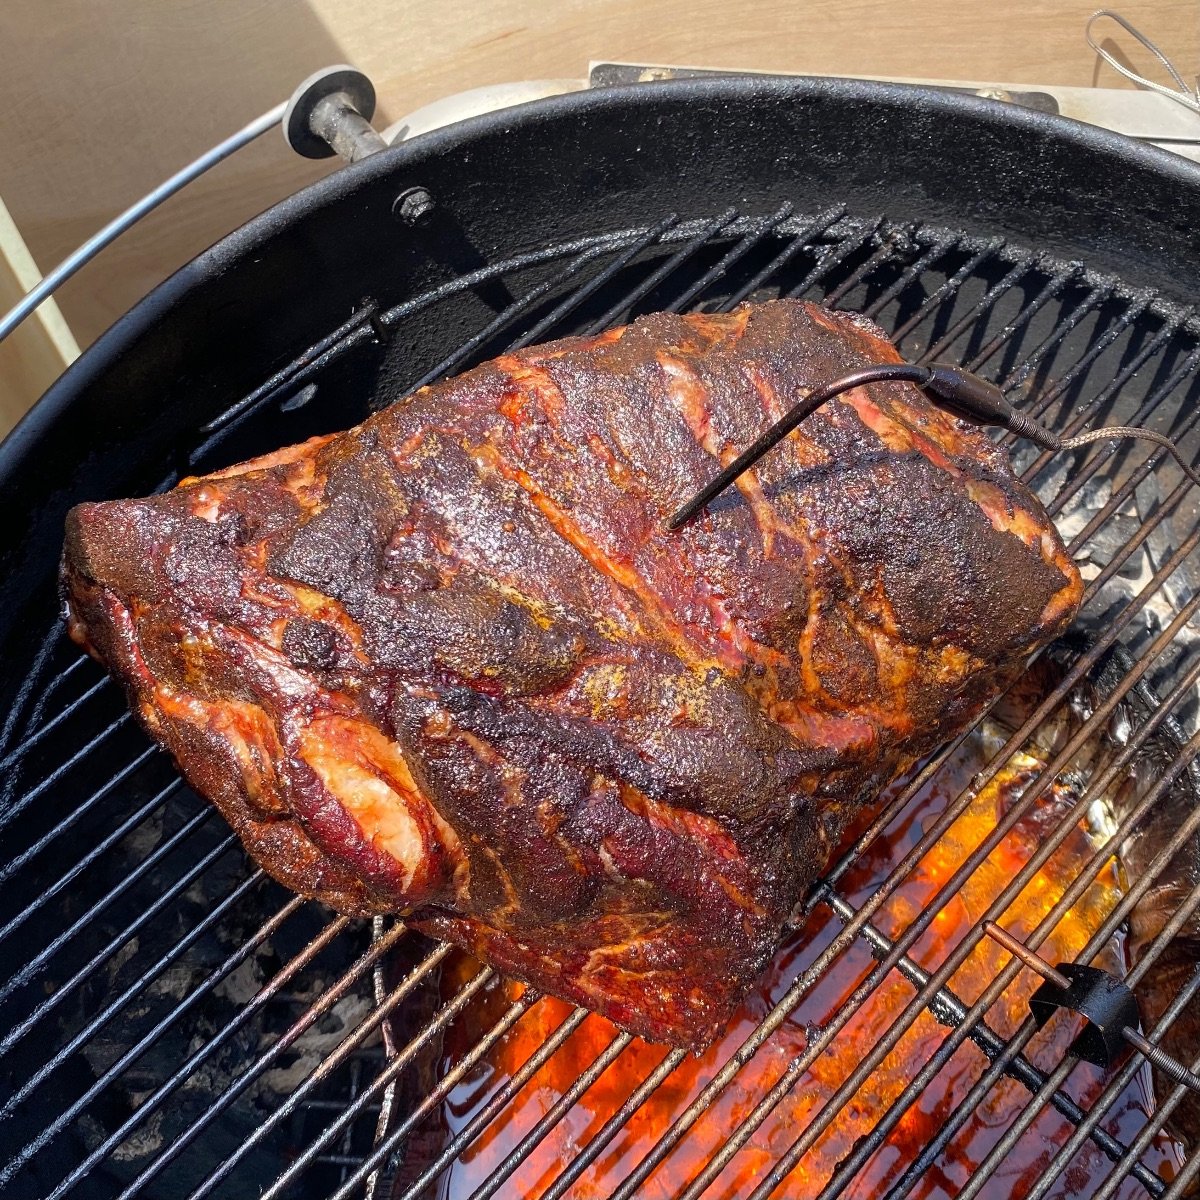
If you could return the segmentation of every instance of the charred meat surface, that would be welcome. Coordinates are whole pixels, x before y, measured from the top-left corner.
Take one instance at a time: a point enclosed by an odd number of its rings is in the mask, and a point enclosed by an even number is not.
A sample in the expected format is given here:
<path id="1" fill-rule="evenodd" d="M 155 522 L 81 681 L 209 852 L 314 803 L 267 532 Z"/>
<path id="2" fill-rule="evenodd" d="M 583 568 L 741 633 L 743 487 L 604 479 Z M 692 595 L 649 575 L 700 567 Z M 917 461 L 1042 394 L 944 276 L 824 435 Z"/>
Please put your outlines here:
<path id="1" fill-rule="evenodd" d="M 281 882 L 349 913 L 395 912 L 538 988 L 589 1007 L 647 1038 L 695 1047 L 712 1039 L 775 951 L 784 921 L 850 820 L 902 768 L 961 727 L 1075 616 L 1082 582 L 1046 514 L 985 436 L 939 412 L 908 384 L 857 389 L 826 405 L 695 522 L 671 535 L 665 518 L 810 388 L 850 369 L 899 357 L 871 323 L 786 299 L 716 315 L 657 314 L 604 334 L 525 349 L 418 392 L 344 434 L 314 440 L 139 500 L 80 505 L 69 516 L 63 574 L 71 633 L 123 681 L 139 719 L 234 826 L 255 859 Z"/>

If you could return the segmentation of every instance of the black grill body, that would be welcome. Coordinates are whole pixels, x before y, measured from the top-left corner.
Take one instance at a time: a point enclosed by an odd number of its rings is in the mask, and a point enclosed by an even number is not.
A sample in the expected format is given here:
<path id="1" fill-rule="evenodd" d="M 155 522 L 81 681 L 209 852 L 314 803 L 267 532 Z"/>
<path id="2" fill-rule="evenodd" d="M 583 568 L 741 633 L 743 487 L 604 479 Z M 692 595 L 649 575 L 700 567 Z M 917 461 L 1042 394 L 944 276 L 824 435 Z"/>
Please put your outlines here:
<path id="1" fill-rule="evenodd" d="M 578 94 L 480 118 L 376 155 L 305 190 L 219 243 L 150 295 L 79 360 L 0 448 L 0 492 L 8 518 L 0 538 L 0 693 L 4 696 L 0 817 L 0 940 L 9 966 L 0 982 L 0 1070 L 11 1102 L 0 1117 L 0 1181 L 19 1196 L 422 1195 L 459 1151 L 437 1125 L 440 1094 L 536 1003 L 526 997 L 458 1061 L 444 1058 L 441 1035 L 491 976 L 484 970 L 449 999 L 436 986 L 445 952 L 388 922 L 351 922 L 288 896 L 247 863 L 228 831 L 136 730 L 113 686 L 64 642 L 57 620 L 55 576 L 65 510 L 76 501 L 145 493 L 316 433 L 342 429 L 420 385 L 516 345 L 601 327 L 656 308 L 725 307 L 749 295 L 796 294 L 874 316 L 910 358 L 949 357 L 1000 382 L 1029 410 L 1061 431 L 1102 423 L 1148 423 L 1196 452 L 1198 328 L 1189 307 L 1200 279 L 1200 169 L 1087 127 L 957 94 L 843 81 L 709 79 Z M 1056 463 L 1016 446 L 1013 458 L 1066 529 L 1091 584 L 1082 624 L 1098 657 L 1114 642 L 1126 648 L 1127 681 L 1151 683 L 1178 733 L 1167 774 L 1186 772 L 1200 655 L 1188 632 L 1197 597 L 1196 502 L 1171 464 L 1144 447 L 1089 451 Z M 837 915 L 847 944 L 865 945 L 923 995 L 915 999 L 1033 1096 L 1030 1136 L 1086 1142 L 1088 1190 L 1100 1188 L 1139 1131 L 1116 1127 L 1016 1051 L 907 952 L 904 936 L 887 937 L 837 888 L 854 855 L 832 868 L 818 902 Z M 1166 1194 L 1162 1159 L 1140 1149 L 1122 1169 L 1121 1195 Z M 422 186 L 436 206 L 416 227 L 392 214 L 397 196 Z M 610 1141 L 585 1145 L 549 1193 L 560 1196 Z M 888 1133 L 858 1145 L 835 1191 L 845 1191 Z M 915 784 L 895 795 L 879 828 L 928 795 Z M 947 1143 L 931 1140 L 923 1167 L 941 1163 Z"/>

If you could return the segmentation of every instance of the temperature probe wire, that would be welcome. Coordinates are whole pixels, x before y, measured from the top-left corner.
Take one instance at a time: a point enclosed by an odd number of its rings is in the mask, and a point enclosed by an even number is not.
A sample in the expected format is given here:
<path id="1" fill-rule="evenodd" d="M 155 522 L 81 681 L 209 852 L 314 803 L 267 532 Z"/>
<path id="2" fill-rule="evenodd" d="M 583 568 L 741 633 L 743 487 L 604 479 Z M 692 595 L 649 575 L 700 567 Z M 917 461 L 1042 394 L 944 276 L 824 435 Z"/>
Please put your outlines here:
<path id="1" fill-rule="evenodd" d="M 0 343 L 62 285 L 93 258 L 146 215 L 192 181 L 280 123 L 287 108 L 287 102 L 283 102 L 262 115 L 184 167 L 112 220 L 53 269 L 10 310 L 0 318 Z"/>
<path id="2" fill-rule="evenodd" d="M 981 426 L 1002 428 L 1051 452 L 1075 449 L 1099 441 L 1133 438 L 1150 441 L 1166 449 L 1192 483 L 1200 487 L 1200 475 L 1183 458 L 1173 441 L 1153 430 L 1127 426 L 1103 427 L 1065 438 L 1016 410 L 996 385 L 957 366 L 939 363 L 923 366 L 906 363 L 877 364 L 851 372 L 812 390 L 667 520 L 666 529 L 678 530 L 825 403 L 854 388 L 881 382 L 909 382 L 922 389 L 935 405 L 966 421 Z"/>

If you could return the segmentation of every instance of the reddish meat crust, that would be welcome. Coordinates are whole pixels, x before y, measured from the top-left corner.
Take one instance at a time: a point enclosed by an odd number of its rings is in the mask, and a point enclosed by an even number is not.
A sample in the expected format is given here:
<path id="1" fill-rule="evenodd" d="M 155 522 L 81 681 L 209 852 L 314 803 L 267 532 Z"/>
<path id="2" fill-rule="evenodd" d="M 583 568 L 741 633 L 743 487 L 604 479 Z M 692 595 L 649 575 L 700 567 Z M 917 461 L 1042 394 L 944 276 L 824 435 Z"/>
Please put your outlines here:
<path id="1" fill-rule="evenodd" d="M 264 868 L 290 887 L 351 913 L 395 911 L 538 987 L 595 1009 L 648 1038 L 696 1047 L 714 1036 L 772 954 L 788 913 L 820 870 L 846 822 L 906 764 L 954 732 L 1074 617 L 1082 583 L 1045 513 L 981 433 L 950 420 L 904 383 L 861 388 L 825 406 L 702 517 L 677 534 L 664 533 L 663 520 L 806 390 L 846 370 L 898 356 L 874 325 L 796 301 L 776 301 L 717 316 L 650 315 L 617 332 L 522 350 L 417 393 L 342 435 L 314 440 L 147 499 L 81 505 L 70 514 L 63 571 L 72 633 L 121 679 L 144 726 L 170 749 L 190 782 L 217 805 Z"/>

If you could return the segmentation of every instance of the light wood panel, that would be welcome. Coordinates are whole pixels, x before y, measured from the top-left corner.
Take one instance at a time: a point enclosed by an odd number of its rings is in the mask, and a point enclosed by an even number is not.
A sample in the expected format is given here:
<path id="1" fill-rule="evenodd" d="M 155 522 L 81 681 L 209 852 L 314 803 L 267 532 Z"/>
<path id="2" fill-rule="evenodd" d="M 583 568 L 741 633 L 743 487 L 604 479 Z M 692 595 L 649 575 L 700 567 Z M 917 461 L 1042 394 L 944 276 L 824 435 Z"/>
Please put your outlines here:
<path id="1" fill-rule="evenodd" d="M 37 308 L 0 346 L 0 434 L 7 431 L 24 414 L 31 400 L 41 394 L 79 354 L 78 346 L 52 297 Z M 41 281 L 41 275 L 5 205 L 0 199 L 0 312 L 6 312 Z"/>
<path id="2" fill-rule="evenodd" d="M 46 269 L 129 203 L 194 156 L 282 98 L 309 72 L 334 61 L 354 61 L 375 79 L 383 103 L 378 125 L 452 92 L 513 79 L 583 75 L 589 59 L 656 61 L 801 72 L 875 74 L 1114 86 L 1124 82 L 1087 49 L 1082 30 L 1094 0 L 1016 0 L 979 4 L 964 0 L 611 0 L 454 0 L 438 4 L 369 0 L 52 0 L 27 4 L 0 3 L 0 190 L 37 261 Z M 238 223 L 330 168 L 296 160 L 273 132 L 168 203 L 63 289 L 59 304 L 81 343 L 86 344 L 158 281 Z M 1200 66 L 1200 5 L 1194 0 L 1142 0 L 1122 4 L 1120 10 L 1163 45 L 1189 76 Z M 1147 54 L 1122 37 L 1131 59 L 1146 70 L 1155 69 Z"/>

